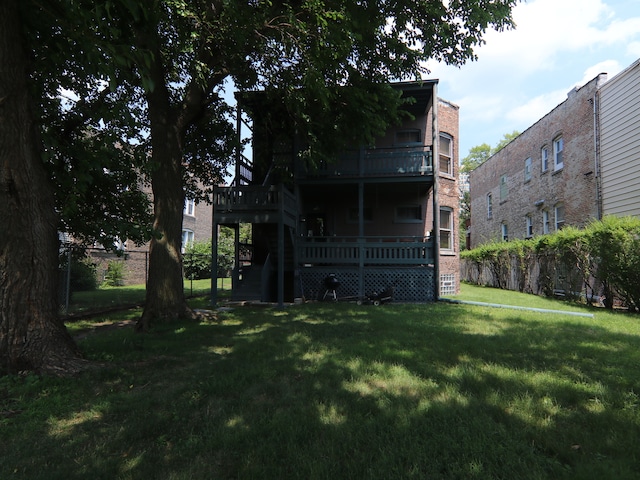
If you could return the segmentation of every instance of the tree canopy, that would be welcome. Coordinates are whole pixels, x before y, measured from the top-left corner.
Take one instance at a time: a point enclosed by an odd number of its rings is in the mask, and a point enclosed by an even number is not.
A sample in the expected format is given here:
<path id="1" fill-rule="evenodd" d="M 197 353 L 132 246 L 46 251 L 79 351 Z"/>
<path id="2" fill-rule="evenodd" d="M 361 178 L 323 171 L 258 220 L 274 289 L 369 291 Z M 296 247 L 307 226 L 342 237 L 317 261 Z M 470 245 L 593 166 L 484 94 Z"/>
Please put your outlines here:
<path id="1" fill-rule="evenodd" d="M 35 212 L 51 239 L 59 226 L 82 238 L 108 240 L 116 238 L 151 239 L 148 289 L 140 329 L 159 319 L 191 316 L 183 295 L 181 248 L 182 210 L 186 196 L 201 199 L 220 178 L 236 141 L 229 116 L 230 106 L 223 93 L 230 80 L 240 90 L 259 90 L 278 97 L 301 127 L 310 147 L 319 151 L 343 141 L 367 140 L 382 132 L 389 122 L 397 120 L 398 95 L 386 86 L 390 80 L 416 78 L 429 74 L 424 63 L 430 59 L 458 65 L 475 58 L 475 51 L 488 27 L 499 30 L 513 26 L 511 10 L 518 0 L 480 0 L 365 2 L 357 0 L 256 1 L 112 0 L 97 2 L 86 0 L 52 0 L 48 2 L 5 0 L 17 28 L 0 43 L 0 58 L 12 60 L 11 51 L 22 51 L 30 61 L 9 72 L 25 75 L 32 101 L 28 103 L 40 136 L 5 139 L 10 142 L 24 141 L 44 158 L 48 174 L 31 187 L 34 193 L 54 191 L 55 215 Z M 22 283 L 3 282 L 24 266 L 7 261 L 5 242 L 20 242 L 27 258 L 37 246 L 29 237 L 15 239 L 1 238 L 0 247 L 0 299 L 25 298 L 14 290 L 31 288 Z M 4 177 L 11 179 L 20 160 L 7 154 L 17 149 L 0 150 Z M 2 359 L 10 359 L 26 337 L 12 337 L 0 344 Z M 2 323 L 30 322 L 18 304 L 11 305 L 12 317 L 2 316 Z M 6 225 L 23 213 L 10 202 L 0 202 Z M 143 194 L 145 185 L 153 194 L 152 218 Z M 49 304 L 43 321 L 57 322 Z M 39 287 L 51 294 L 55 286 L 49 282 Z M 325 120 L 338 110 L 340 115 L 333 124 Z M 55 269 L 51 258 L 38 268 Z"/>
<path id="2" fill-rule="evenodd" d="M 493 148 L 486 143 L 472 147 L 470 150 L 468 155 L 461 160 L 461 171 L 467 173 L 473 170 L 490 158 L 493 155 L 502 149 L 521 133 L 515 130 L 510 133 L 506 133 L 500 141 Z"/>

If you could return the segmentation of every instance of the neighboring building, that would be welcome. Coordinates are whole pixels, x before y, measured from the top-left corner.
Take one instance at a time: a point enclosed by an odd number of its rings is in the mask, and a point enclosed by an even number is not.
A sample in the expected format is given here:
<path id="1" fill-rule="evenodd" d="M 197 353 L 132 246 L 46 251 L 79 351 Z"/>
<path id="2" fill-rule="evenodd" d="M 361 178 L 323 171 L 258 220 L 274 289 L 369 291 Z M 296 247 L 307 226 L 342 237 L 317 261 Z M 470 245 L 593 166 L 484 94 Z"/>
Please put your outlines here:
<path id="1" fill-rule="evenodd" d="M 640 59 L 604 84 L 599 91 L 599 141 L 598 160 L 601 170 L 601 187 L 602 207 L 603 213 L 619 216 L 630 215 L 640 217 Z"/>
<path id="2" fill-rule="evenodd" d="M 442 294 L 457 292 L 459 287 L 458 217 L 459 193 L 457 181 L 458 157 L 458 107 L 442 100 L 434 101 L 437 81 L 394 83 L 407 96 L 417 100 L 408 107 L 415 118 L 389 130 L 372 148 L 357 148 L 315 168 L 306 168 L 298 158 L 299 146 L 305 144 L 305 138 L 297 138 L 288 118 L 266 125 L 276 110 L 265 104 L 265 97 L 257 93 L 239 96 L 239 103 L 253 121 L 253 162 L 239 155 L 236 164 L 236 179 L 230 187 L 217 187 L 214 193 L 214 227 L 225 224 L 238 230 L 240 223 L 252 223 L 253 243 L 250 257 L 233 276 L 234 298 L 284 302 L 301 297 L 313 299 L 323 296 L 326 278 L 333 273 L 340 283 L 337 297 L 361 298 L 390 286 L 395 286 L 395 299 L 402 301 L 432 301 Z"/>
<path id="3" fill-rule="evenodd" d="M 470 243 L 472 248 L 489 241 L 528 238 L 541 234 L 551 233 L 566 225 L 583 226 L 592 219 L 601 217 L 599 194 L 599 175 L 595 149 L 597 137 L 598 90 L 606 79 L 606 74 L 600 74 L 582 87 L 572 89 L 567 99 L 470 173 L 471 221 L 471 236 Z"/>
<path id="4" fill-rule="evenodd" d="M 182 252 L 184 253 L 186 246 L 195 242 L 203 242 L 208 241 L 212 238 L 213 207 L 210 203 L 202 202 L 197 203 L 192 199 L 186 199 L 183 214 L 182 239 Z"/>

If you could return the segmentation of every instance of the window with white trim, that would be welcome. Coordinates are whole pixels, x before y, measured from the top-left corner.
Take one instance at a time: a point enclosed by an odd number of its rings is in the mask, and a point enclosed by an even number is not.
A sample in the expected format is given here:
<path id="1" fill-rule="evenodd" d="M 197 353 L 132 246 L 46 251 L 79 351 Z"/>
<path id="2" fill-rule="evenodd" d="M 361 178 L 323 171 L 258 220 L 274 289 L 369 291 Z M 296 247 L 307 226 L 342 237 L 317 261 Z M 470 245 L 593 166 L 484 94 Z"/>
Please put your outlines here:
<path id="1" fill-rule="evenodd" d="M 508 227 L 506 223 L 502 223 L 501 226 L 501 237 L 503 241 L 508 241 Z"/>
<path id="2" fill-rule="evenodd" d="M 532 217 L 529 214 L 525 216 L 525 223 L 526 237 L 529 238 L 533 237 L 533 221 Z"/>
<path id="3" fill-rule="evenodd" d="M 527 182 L 531 180 L 532 176 L 532 158 L 530 157 L 525 160 L 524 175 L 524 181 Z"/>
<path id="4" fill-rule="evenodd" d="M 565 223 L 565 215 L 564 206 L 563 204 L 559 204 L 554 207 L 555 219 L 555 230 L 558 231 L 558 230 L 562 229 Z"/>
<path id="5" fill-rule="evenodd" d="M 548 210 L 543 210 L 542 214 L 543 218 L 543 233 L 545 234 L 549 234 L 550 232 L 550 215 Z"/>
<path id="6" fill-rule="evenodd" d="M 492 195 L 493 194 L 489 193 L 486 195 L 487 209 L 487 218 L 490 219 L 492 218 Z"/>
<path id="7" fill-rule="evenodd" d="M 452 252 L 454 250 L 453 241 L 453 209 L 446 207 L 441 207 L 440 210 L 440 250 Z"/>
<path id="8" fill-rule="evenodd" d="M 554 139 L 553 144 L 554 166 L 554 170 L 559 170 L 563 168 L 563 139 L 561 136 Z"/>
<path id="9" fill-rule="evenodd" d="M 448 135 L 440 132 L 439 143 L 439 171 L 444 174 L 453 175 L 453 139 Z"/>
<path id="10" fill-rule="evenodd" d="M 191 230 L 187 229 L 183 229 L 182 232 L 182 242 L 181 251 L 183 254 L 188 246 L 193 244 L 194 242 L 194 232 Z"/>
<path id="11" fill-rule="evenodd" d="M 186 199 L 185 202 L 183 213 L 185 215 L 191 216 L 195 216 L 195 200 L 191 199 Z"/>
<path id="12" fill-rule="evenodd" d="M 549 168 L 549 153 L 548 148 L 549 147 L 545 146 L 541 148 L 541 168 L 542 172 L 547 172 Z"/>

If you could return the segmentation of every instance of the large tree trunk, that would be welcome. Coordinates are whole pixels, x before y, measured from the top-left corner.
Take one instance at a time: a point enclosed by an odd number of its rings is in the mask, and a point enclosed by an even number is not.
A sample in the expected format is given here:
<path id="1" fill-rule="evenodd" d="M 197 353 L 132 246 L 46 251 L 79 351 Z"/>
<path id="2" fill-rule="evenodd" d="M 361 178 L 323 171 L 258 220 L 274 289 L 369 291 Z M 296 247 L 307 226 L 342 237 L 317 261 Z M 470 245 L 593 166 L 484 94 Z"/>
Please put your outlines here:
<path id="1" fill-rule="evenodd" d="M 85 364 L 57 312 L 58 257 L 57 226 L 53 192 L 43 164 L 27 86 L 28 70 L 17 0 L 0 0 L 0 110 L 0 370 L 6 373 L 27 370 L 48 374 L 63 375 L 77 373 Z"/>
<path id="2" fill-rule="evenodd" d="M 137 327 L 137 331 L 146 331 L 152 323 L 168 321 L 180 318 L 193 318 L 194 313 L 187 305 L 184 293 L 183 272 L 183 265 L 181 252 L 182 236 L 182 217 L 184 202 L 180 156 L 170 152 L 176 148 L 168 148 L 158 154 L 154 153 L 153 160 L 158 166 L 152 174 L 152 186 L 154 198 L 154 237 L 150 243 L 149 271 L 144 311 Z M 165 137 L 165 143 L 170 143 L 170 139 Z"/>
<path id="3" fill-rule="evenodd" d="M 178 125 L 177 117 L 174 113 L 165 83 L 164 72 L 161 62 L 162 55 L 158 52 L 151 71 L 155 86 L 147 95 L 151 130 L 152 152 L 152 169 L 151 178 L 154 206 L 153 238 L 150 245 L 149 270 L 144 311 L 136 327 L 137 331 L 147 331 L 152 323 L 169 321 L 179 318 L 193 319 L 196 315 L 187 305 L 184 293 L 183 266 L 181 251 L 183 213 L 185 197 L 183 187 L 183 152 L 182 145 L 184 133 Z"/>

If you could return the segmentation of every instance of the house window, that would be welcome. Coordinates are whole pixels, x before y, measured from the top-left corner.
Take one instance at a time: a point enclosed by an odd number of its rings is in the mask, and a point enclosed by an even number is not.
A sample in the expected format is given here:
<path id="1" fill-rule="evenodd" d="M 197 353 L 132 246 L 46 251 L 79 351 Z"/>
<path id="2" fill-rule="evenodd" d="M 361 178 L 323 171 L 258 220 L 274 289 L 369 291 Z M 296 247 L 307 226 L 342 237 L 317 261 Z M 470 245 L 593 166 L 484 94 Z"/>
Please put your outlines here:
<path id="1" fill-rule="evenodd" d="M 524 181 L 527 182 L 531 180 L 532 174 L 532 159 L 528 157 L 525 161 L 524 176 Z"/>
<path id="2" fill-rule="evenodd" d="M 548 171 L 549 167 L 549 154 L 547 146 L 543 146 L 541 150 L 541 166 L 542 172 L 544 172 Z"/>
<path id="3" fill-rule="evenodd" d="M 453 210 L 449 208 L 444 207 L 440 209 L 440 249 L 447 251 L 453 251 Z"/>
<path id="4" fill-rule="evenodd" d="M 188 199 L 185 201 L 183 213 L 184 215 L 193 216 L 195 215 L 195 201 L 192 199 Z"/>
<path id="5" fill-rule="evenodd" d="M 190 230 L 186 229 L 182 229 L 182 243 L 181 252 L 184 253 L 186 249 L 189 245 L 193 244 L 194 240 L 194 232 Z"/>
<path id="6" fill-rule="evenodd" d="M 501 236 L 503 241 L 508 241 L 508 227 L 506 223 L 502 223 L 501 226 Z"/>
<path id="7" fill-rule="evenodd" d="M 359 220 L 359 207 L 353 207 L 348 210 L 348 214 L 347 221 L 349 223 L 357 223 Z M 368 207 L 364 207 L 363 212 L 363 222 L 369 222 L 373 221 L 373 213 L 372 208 Z"/>
<path id="8" fill-rule="evenodd" d="M 550 233 L 550 218 L 549 211 L 544 209 L 542 213 L 543 217 L 543 233 L 546 234 Z"/>
<path id="9" fill-rule="evenodd" d="M 445 134 L 441 133 L 439 139 L 440 137 L 439 146 L 439 169 L 440 173 L 448 174 L 453 176 L 452 147 L 452 138 Z"/>
<path id="10" fill-rule="evenodd" d="M 526 214 L 525 219 L 526 237 L 529 238 L 533 236 L 533 221 L 531 215 L 527 215 Z"/>
<path id="11" fill-rule="evenodd" d="M 563 138 L 558 136 L 553 142 L 554 166 L 554 170 L 559 170 L 563 168 Z"/>
<path id="12" fill-rule="evenodd" d="M 559 204 L 554 207 L 555 217 L 555 227 L 556 231 L 562 229 L 565 223 L 565 217 L 564 206 L 561 204 Z"/>
<path id="13" fill-rule="evenodd" d="M 501 176 L 500 181 L 500 200 L 502 200 L 506 199 L 508 193 L 507 180 L 507 176 L 506 174 Z"/>
<path id="14" fill-rule="evenodd" d="M 402 205 L 396 207 L 395 214 L 395 221 L 399 223 L 417 223 L 423 221 L 422 213 L 422 209 L 420 205 Z"/>
<path id="15" fill-rule="evenodd" d="M 395 137 L 395 144 L 398 145 L 416 144 L 421 142 L 421 131 L 417 129 L 409 129 L 405 130 L 401 130 L 396 132 Z"/>
<path id="16" fill-rule="evenodd" d="M 486 197 L 487 205 L 487 218 L 490 219 L 492 218 L 492 194 L 490 193 L 488 193 Z"/>

